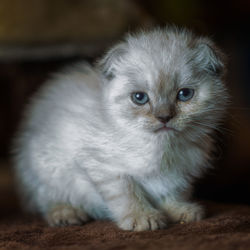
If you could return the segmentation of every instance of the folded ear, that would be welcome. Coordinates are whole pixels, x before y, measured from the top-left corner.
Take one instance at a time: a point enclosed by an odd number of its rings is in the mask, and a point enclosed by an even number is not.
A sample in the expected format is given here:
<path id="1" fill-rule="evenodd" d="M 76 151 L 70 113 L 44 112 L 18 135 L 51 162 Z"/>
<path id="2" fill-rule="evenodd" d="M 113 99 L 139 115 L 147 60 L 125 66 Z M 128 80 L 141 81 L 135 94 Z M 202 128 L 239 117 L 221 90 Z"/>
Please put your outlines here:
<path id="1" fill-rule="evenodd" d="M 198 42 L 198 43 L 195 47 L 195 61 L 197 65 L 201 70 L 205 70 L 208 73 L 214 76 L 220 77 L 224 74 L 225 64 L 224 66 L 225 58 L 225 57 L 219 49 L 214 46 L 210 40 L 202 40 Z"/>
<path id="2" fill-rule="evenodd" d="M 122 60 L 123 55 L 125 54 L 127 50 L 126 47 L 127 47 L 125 43 L 123 42 L 122 42 L 110 49 L 104 56 L 101 60 L 99 60 L 97 64 L 100 69 L 106 78 L 111 79 L 115 76 L 115 73 L 119 64 Z"/>

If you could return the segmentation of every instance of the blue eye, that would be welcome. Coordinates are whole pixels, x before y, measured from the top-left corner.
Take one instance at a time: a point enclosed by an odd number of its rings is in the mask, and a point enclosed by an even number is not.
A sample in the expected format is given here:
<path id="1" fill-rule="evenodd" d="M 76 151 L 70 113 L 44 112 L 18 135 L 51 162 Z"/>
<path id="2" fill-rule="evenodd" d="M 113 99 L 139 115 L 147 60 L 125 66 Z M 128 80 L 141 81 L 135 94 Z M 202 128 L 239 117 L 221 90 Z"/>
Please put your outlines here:
<path id="1" fill-rule="evenodd" d="M 131 98 L 134 103 L 138 105 L 142 105 L 146 104 L 149 100 L 149 98 L 147 94 L 143 92 L 134 92 L 136 93 L 132 93 Z"/>
<path id="2" fill-rule="evenodd" d="M 182 88 L 184 89 L 180 89 L 177 95 L 177 99 L 180 101 L 185 102 L 189 100 L 193 97 L 194 93 L 194 90 L 189 88 Z"/>

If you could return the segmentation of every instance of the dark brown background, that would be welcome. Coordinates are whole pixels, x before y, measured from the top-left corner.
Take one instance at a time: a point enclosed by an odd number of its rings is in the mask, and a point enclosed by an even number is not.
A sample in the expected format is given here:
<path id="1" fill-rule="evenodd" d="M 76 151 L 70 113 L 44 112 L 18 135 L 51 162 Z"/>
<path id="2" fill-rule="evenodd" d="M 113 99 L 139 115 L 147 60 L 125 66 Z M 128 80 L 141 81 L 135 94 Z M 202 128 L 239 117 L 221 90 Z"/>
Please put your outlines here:
<path id="1" fill-rule="evenodd" d="M 196 194 L 198 198 L 231 202 L 250 203 L 250 102 L 249 98 L 250 86 L 250 19 L 250 2 L 246 0 L 229 1 L 175 0 L 164 1 L 159 0 L 131 1 L 125 6 L 112 6 L 108 1 L 104 1 L 99 8 L 100 1 L 94 0 L 94 5 L 89 6 L 88 1 L 54 1 L 53 7 L 48 1 L 43 1 L 42 11 L 41 15 L 31 15 L 32 11 L 31 7 L 36 9 L 37 14 L 40 9 L 41 1 L 33 1 L 40 5 L 34 5 L 20 6 L 20 1 L 16 0 L 10 5 L 5 3 L 9 1 L 0 0 L 0 10 L 10 13 L 0 19 L 0 26 L 6 29 L 0 29 L 0 165 L 0 188 L 1 199 L 4 201 L 9 189 L 13 185 L 10 170 L 10 144 L 18 125 L 25 104 L 29 98 L 49 76 L 53 72 L 70 63 L 83 59 L 93 62 L 110 45 L 121 37 L 123 33 L 133 30 L 139 27 L 147 27 L 169 23 L 190 27 L 198 33 L 208 35 L 213 38 L 228 56 L 228 68 L 227 83 L 232 99 L 228 117 L 224 125 L 224 133 L 218 134 L 218 148 L 215 158 L 215 168 L 196 184 Z M 69 43 L 74 47 L 76 52 L 62 53 L 53 53 L 47 52 L 40 56 L 29 52 L 52 45 L 56 48 Z M 16 48 L 24 51 L 21 57 L 15 52 Z M 118 15 L 112 15 L 116 10 L 122 12 L 120 20 Z M 64 19 L 64 15 L 69 12 L 74 13 Z M 71 23 L 72 15 L 78 18 Z M 33 28 L 26 29 L 28 22 Z M 117 19 L 117 26 L 112 25 Z M 81 15 L 73 15 L 80 11 Z M 16 204 L 14 196 L 12 204 Z M 50 24 L 55 24 L 51 29 Z M 91 13 L 90 17 L 85 13 Z M 15 3 L 17 6 L 14 12 Z"/>

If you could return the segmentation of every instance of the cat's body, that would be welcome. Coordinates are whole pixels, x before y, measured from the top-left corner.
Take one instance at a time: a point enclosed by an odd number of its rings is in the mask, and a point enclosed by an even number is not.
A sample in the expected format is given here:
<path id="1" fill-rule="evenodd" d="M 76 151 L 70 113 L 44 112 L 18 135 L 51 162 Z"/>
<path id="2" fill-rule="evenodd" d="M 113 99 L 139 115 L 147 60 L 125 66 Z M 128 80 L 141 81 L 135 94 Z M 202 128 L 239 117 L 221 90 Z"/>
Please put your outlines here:
<path id="1" fill-rule="evenodd" d="M 29 210 L 41 212 L 51 225 L 78 224 L 85 222 L 91 217 L 97 219 L 108 218 L 113 220 L 123 229 L 139 231 L 164 227 L 168 221 L 187 221 L 199 220 L 203 214 L 201 207 L 188 201 L 191 191 L 192 178 L 200 176 L 202 170 L 208 166 L 212 147 L 212 134 L 223 114 L 227 99 L 225 88 L 221 80 L 223 65 L 217 52 L 212 49 L 213 44 L 207 39 L 197 38 L 186 30 L 180 31 L 168 28 L 164 30 L 156 30 L 130 37 L 110 50 L 94 69 L 84 64 L 79 64 L 59 75 L 45 85 L 34 98 L 28 110 L 15 145 L 15 165 L 22 195 Z"/>

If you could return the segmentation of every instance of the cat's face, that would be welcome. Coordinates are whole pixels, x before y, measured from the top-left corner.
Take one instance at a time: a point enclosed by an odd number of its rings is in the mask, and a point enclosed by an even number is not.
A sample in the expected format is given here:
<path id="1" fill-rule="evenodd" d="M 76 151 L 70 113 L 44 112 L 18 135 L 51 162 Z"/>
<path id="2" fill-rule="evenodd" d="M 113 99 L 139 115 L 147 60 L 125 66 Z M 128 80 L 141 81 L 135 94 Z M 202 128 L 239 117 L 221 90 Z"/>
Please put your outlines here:
<path id="1" fill-rule="evenodd" d="M 223 65 L 211 47 L 203 41 L 194 42 L 190 33 L 177 33 L 163 34 L 161 30 L 152 34 L 142 35 L 138 37 L 130 37 L 127 43 L 122 44 L 111 50 L 112 56 L 108 55 L 110 67 L 106 69 L 107 76 L 111 79 L 107 87 L 107 101 L 110 111 L 117 122 L 128 129 L 136 131 L 145 131 L 157 135 L 175 135 L 184 131 L 188 133 L 200 131 L 206 133 L 216 126 L 218 121 L 223 113 L 227 98 L 227 94 L 221 80 L 221 73 Z"/>

